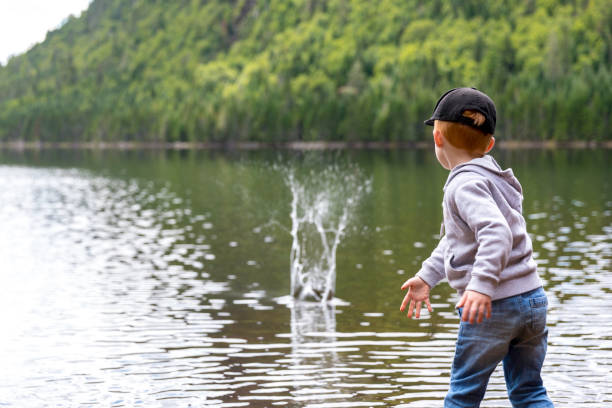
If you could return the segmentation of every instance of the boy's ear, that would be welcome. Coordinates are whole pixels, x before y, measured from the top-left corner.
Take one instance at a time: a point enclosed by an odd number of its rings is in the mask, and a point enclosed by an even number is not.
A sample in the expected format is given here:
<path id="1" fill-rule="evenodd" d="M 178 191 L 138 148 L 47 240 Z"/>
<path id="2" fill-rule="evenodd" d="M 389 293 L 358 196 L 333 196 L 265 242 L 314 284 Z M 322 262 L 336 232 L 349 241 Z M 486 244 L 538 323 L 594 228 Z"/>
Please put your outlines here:
<path id="1" fill-rule="evenodd" d="M 495 139 L 492 135 L 488 146 L 487 147 L 485 151 L 485 153 L 487 153 L 493 149 L 495 143 Z"/>
<path id="2" fill-rule="evenodd" d="M 443 146 L 443 138 L 441 133 L 438 129 L 434 129 L 433 134 L 435 145 L 440 148 L 441 147 Z"/>

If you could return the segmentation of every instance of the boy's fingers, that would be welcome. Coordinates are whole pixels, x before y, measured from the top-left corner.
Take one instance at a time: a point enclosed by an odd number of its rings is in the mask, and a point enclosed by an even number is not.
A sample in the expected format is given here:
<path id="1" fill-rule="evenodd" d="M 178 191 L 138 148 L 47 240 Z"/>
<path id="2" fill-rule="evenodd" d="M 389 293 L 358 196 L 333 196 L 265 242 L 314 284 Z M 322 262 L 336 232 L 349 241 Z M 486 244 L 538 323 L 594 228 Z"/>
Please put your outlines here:
<path id="1" fill-rule="evenodd" d="M 469 323 L 472 324 L 474 323 L 477 312 L 477 308 L 475 304 L 471 302 L 469 303 L 468 312 L 469 316 L 468 317 Z"/>
<path id="2" fill-rule="evenodd" d="M 413 299 L 413 290 L 412 286 L 409 285 L 408 287 L 408 291 L 405 296 L 403 306 L 405 310 L 407 304 Z"/>
<path id="3" fill-rule="evenodd" d="M 469 320 L 469 316 L 471 303 L 472 302 L 468 301 L 463 304 L 463 307 L 462 320 L 465 322 Z M 459 307 L 461 307 L 460 305 Z"/>
<path id="4" fill-rule="evenodd" d="M 420 318 L 420 314 L 422 303 L 422 301 L 418 301 L 416 304 L 416 317 L 417 319 Z"/>
<path id="5" fill-rule="evenodd" d="M 414 308 L 414 300 L 410 300 L 410 302 L 407 316 L 408 318 L 412 318 L 412 316 Z"/>
<path id="6" fill-rule="evenodd" d="M 491 305 L 492 304 L 488 303 L 486 309 L 487 309 L 487 313 L 486 317 L 489 318 L 491 317 Z"/>
<path id="7" fill-rule="evenodd" d="M 483 304 L 481 305 L 480 306 L 478 312 L 477 323 L 481 323 L 482 322 L 485 315 L 486 306 Z"/>
<path id="8" fill-rule="evenodd" d="M 433 309 L 430 303 L 430 301 L 428 297 L 425 301 L 429 312 L 432 313 L 433 311 Z"/>
<path id="9" fill-rule="evenodd" d="M 400 307 L 400 311 L 404 311 L 408 302 L 410 298 L 409 297 L 410 293 L 407 293 L 404 298 Z"/>
<path id="10" fill-rule="evenodd" d="M 463 306 L 466 300 L 466 294 L 464 293 L 461 298 L 459 302 L 457 303 L 455 308 L 457 308 L 457 309 Z"/>
<path id="11" fill-rule="evenodd" d="M 472 304 L 470 314 L 470 321 L 469 319 L 470 324 L 473 324 L 476 320 L 477 315 L 478 313 L 478 309 L 477 305 Z"/>
<path id="12" fill-rule="evenodd" d="M 412 279 L 407 280 L 401 287 L 401 290 L 404 290 L 410 286 L 410 280 Z"/>

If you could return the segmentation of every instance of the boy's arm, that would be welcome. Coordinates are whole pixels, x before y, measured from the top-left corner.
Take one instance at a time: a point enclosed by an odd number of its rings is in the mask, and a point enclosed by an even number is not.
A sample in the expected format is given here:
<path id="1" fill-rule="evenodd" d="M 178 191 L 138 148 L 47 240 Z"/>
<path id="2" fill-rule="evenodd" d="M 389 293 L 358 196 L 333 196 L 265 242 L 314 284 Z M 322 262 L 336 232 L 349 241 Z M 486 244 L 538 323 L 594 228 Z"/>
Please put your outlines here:
<path id="1" fill-rule="evenodd" d="M 465 290 L 477 292 L 492 297 L 499 282 L 501 272 L 505 267 L 513 245 L 513 239 L 511 230 L 506 220 L 493 199 L 487 185 L 484 180 L 471 180 L 464 183 L 455 190 L 454 201 L 459 215 L 474 232 L 478 247 L 471 274 L 471 279 Z"/>
<path id="2" fill-rule="evenodd" d="M 444 254 L 447 244 L 446 236 L 443 236 L 430 256 L 422 264 L 421 270 L 415 275 L 420 278 L 431 288 L 432 288 L 443 279 L 446 277 L 444 265 Z"/>

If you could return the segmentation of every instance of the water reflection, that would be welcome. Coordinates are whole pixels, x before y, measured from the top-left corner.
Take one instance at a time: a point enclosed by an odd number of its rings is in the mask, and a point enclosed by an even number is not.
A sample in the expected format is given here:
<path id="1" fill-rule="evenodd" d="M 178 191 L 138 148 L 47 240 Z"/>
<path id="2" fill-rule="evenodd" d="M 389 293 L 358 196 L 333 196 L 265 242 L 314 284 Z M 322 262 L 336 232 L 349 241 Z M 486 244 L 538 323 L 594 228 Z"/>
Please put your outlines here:
<path id="1" fill-rule="evenodd" d="M 297 358 L 296 363 L 300 364 L 299 358 L 312 357 L 312 354 L 307 350 L 314 345 L 325 348 L 327 343 L 333 345 L 336 340 L 334 336 L 336 329 L 336 325 L 335 306 L 332 304 L 297 301 L 291 305 L 291 329 L 292 351 L 293 355 Z M 319 366 L 326 366 L 333 365 L 337 360 L 337 350 L 333 347 L 328 349 L 330 356 L 322 356 Z"/>
<path id="2" fill-rule="evenodd" d="M 0 241 L 2 265 L 0 305 L 3 331 L 1 352 L 3 364 L 0 401 L 18 406 L 57 406 L 69 401 L 86 404 L 145 405 L 149 395 L 155 395 L 155 400 L 174 393 L 166 386 L 149 381 L 184 369 L 183 361 L 172 359 L 172 350 L 188 344 L 209 345 L 202 335 L 217 333 L 233 321 L 215 316 L 219 303 L 205 301 L 228 290 L 228 283 L 210 280 L 202 268 L 211 248 L 200 240 L 187 228 L 176 228 L 179 219 L 187 218 L 192 226 L 202 222 L 202 217 L 191 215 L 188 209 L 179 207 L 183 202 L 164 188 L 156 189 L 135 182 L 107 179 L 79 171 L 44 171 L 21 168 L 1 168 L 0 179 L 3 184 Z M 131 381 L 124 381 L 126 375 L 134 375 Z"/>

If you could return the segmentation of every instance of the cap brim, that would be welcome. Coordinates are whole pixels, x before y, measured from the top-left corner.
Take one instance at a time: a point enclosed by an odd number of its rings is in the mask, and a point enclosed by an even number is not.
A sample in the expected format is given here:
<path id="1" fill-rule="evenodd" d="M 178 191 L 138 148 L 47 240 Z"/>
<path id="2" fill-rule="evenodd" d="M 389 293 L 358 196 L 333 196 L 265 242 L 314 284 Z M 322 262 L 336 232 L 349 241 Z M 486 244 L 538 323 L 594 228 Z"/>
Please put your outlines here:
<path id="1" fill-rule="evenodd" d="M 434 126 L 435 119 L 431 118 L 429 119 L 425 121 L 424 120 L 424 124 L 432 126 Z"/>

